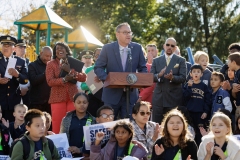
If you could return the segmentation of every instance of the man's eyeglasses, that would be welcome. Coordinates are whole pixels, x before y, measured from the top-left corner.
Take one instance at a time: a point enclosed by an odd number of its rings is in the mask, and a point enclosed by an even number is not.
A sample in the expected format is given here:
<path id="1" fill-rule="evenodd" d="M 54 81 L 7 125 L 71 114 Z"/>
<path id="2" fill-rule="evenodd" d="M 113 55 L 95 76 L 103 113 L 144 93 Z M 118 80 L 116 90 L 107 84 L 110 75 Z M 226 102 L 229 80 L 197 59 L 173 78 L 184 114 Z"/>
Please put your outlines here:
<path id="1" fill-rule="evenodd" d="M 141 116 L 145 116 L 145 114 L 149 116 L 150 114 L 151 116 L 151 112 L 146 112 L 140 111 L 142 112 L 139 112 Z"/>
<path id="2" fill-rule="evenodd" d="M 171 46 L 173 48 L 176 46 L 171 44 L 166 44 L 166 46 Z"/>
<path id="3" fill-rule="evenodd" d="M 107 119 L 109 116 L 110 119 L 114 119 L 114 115 L 110 114 L 112 115 L 103 114 L 99 116 L 103 117 L 101 118 Z"/>
<path id="4" fill-rule="evenodd" d="M 129 35 L 127 34 L 131 35 L 134 33 L 130 31 L 130 32 L 125 31 L 123 32 L 117 32 L 119 33 L 123 33 L 125 35 Z"/>

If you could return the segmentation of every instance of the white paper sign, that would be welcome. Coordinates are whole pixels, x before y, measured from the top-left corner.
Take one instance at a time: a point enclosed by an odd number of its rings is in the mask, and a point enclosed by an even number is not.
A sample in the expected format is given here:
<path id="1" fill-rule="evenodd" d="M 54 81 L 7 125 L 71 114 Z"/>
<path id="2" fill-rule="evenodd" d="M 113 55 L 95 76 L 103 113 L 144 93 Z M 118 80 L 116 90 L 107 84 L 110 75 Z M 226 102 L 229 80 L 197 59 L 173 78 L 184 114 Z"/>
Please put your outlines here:
<path id="1" fill-rule="evenodd" d="M 110 139 L 111 133 L 111 131 L 109 129 L 113 128 L 118 121 L 124 121 L 122 120 L 129 122 L 129 119 L 123 119 L 121 120 L 115 121 L 104 123 L 98 124 L 87 126 L 83 126 L 84 131 L 85 145 L 86 150 L 90 150 L 90 144 L 91 146 L 92 142 L 95 142 L 95 136 L 97 132 L 104 132 L 105 135 L 103 141 L 102 139 L 101 143 L 105 143 L 106 142 Z"/>
<path id="2" fill-rule="evenodd" d="M 11 76 L 8 72 L 9 68 L 15 68 L 17 59 L 15 58 L 10 57 L 9 60 L 5 73 L 5 77 L 8 78 L 12 79 L 12 74 Z"/>
<path id="3" fill-rule="evenodd" d="M 60 156 L 61 156 L 61 158 L 65 157 L 68 158 L 72 158 L 72 156 L 70 152 L 68 151 L 69 145 L 69 144 L 66 133 L 61 133 L 63 134 L 48 135 L 49 136 L 45 136 L 50 139 L 54 142 L 54 144 L 56 147 Z"/>
<path id="4" fill-rule="evenodd" d="M 0 160 L 10 160 L 10 157 L 7 155 L 0 155 Z"/>

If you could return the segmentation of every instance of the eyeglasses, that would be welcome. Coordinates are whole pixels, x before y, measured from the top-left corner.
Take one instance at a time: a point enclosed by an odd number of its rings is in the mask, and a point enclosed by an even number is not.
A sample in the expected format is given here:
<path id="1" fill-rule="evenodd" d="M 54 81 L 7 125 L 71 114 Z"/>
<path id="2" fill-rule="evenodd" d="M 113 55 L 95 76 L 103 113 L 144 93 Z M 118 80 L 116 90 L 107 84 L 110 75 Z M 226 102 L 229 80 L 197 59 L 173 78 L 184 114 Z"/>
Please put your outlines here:
<path id="1" fill-rule="evenodd" d="M 171 46 L 173 48 L 176 46 L 171 44 L 166 44 L 166 46 Z"/>
<path id="2" fill-rule="evenodd" d="M 134 33 L 130 31 L 130 32 L 125 31 L 123 32 L 117 32 L 119 33 L 123 33 L 125 35 L 129 35 L 127 34 L 131 35 Z"/>
<path id="3" fill-rule="evenodd" d="M 103 117 L 101 118 L 107 119 L 109 116 L 110 119 L 114 119 L 114 115 L 110 114 L 112 115 L 103 114 L 99 116 Z"/>
<path id="4" fill-rule="evenodd" d="M 142 112 L 139 112 L 141 116 L 145 116 L 145 114 L 149 116 L 150 114 L 151 116 L 151 112 L 146 112 L 140 111 Z"/>

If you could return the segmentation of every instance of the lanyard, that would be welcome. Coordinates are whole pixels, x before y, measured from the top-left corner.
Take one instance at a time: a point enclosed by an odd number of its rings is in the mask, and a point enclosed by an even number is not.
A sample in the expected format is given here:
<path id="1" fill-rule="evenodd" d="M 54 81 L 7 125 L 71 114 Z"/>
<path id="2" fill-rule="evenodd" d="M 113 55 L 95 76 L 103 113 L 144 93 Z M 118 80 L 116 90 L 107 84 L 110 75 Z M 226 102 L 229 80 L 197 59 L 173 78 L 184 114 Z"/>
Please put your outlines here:
<path id="1" fill-rule="evenodd" d="M 92 119 L 90 118 L 88 118 L 86 122 L 85 126 L 90 126 L 92 122 Z M 83 138 L 83 143 L 85 140 L 84 139 L 84 135 Z"/>
<path id="2" fill-rule="evenodd" d="M 182 160 L 181 154 L 181 150 L 179 149 L 173 160 Z"/>

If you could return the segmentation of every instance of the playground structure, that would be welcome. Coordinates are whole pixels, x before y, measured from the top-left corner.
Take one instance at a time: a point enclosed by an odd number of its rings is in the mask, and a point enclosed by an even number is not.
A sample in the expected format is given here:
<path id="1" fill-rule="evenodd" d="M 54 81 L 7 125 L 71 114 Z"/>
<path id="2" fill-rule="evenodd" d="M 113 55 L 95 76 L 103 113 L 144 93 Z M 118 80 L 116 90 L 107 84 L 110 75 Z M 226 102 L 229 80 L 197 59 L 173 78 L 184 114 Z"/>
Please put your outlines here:
<path id="1" fill-rule="evenodd" d="M 76 57 L 75 48 L 83 48 L 87 50 L 89 46 L 95 45 L 96 46 L 103 46 L 103 44 L 98 40 L 89 32 L 83 27 L 82 26 L 78 29 L 77 29 L 69 35 L 69 30 L 73 29 L 71 25 L 70 25 L 66 22 L 53 11 L 48 7 L 45 5 L 43 5 L 29 14 L 14 22 L 14 24 L 18 26 L 18 39 L 21 39 L 22 33 L 22 27 L 28 28 L 34 30 L 35 30 L 36 37 L 35 50 L 33 46 L 27 46 L 27 52 L 28 52 L 26 56 L 32 61 L 34 61 L 39 53 L 40 47 L 40 33 L 43 31 L 47 31 L 46 45 L 50 46 L 51 42 L 51 31 L 54 30 L 63 30 L 64 32 L 64 39 L 61 40 L 64 41 L 69 44 L 70 48 L 72 48 L 74 53 L 74 57 Z M 68 37 L 69 39 L 71 41 L 68 41 Z M 81 31 L 78 30 L 81 28 Z"/>

